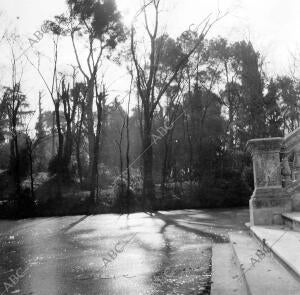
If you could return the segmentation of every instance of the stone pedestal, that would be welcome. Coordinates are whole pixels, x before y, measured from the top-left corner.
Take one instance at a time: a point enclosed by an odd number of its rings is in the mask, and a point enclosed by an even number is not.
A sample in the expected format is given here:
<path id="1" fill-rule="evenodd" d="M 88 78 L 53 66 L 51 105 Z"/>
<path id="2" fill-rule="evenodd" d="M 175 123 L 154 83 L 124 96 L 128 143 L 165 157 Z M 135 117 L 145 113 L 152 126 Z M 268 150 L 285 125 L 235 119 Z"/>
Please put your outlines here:
<path id="1" fill-rule="evenodd" d="M 294 180 L 299 182 L 300 178 L 300 148 L 298 145 L 294 150 Z"/>
<path id="2" fill-rule="evenodd" d="M 251 153 L 253 161 L 254 179 L 255 190 L 254 191 L 250 201 L 250 221 L 251 225 L 264 225 L 279 224 L 282 222 L 281 217 L 281 213 L 287 212 L 291 212 L 291 200 L 287 192 L 282 187 L 280 153 L 283 141 L 283 138 L 266 138 L 262 139 L 254 139 L 247 142 L 247 150 Z"/>

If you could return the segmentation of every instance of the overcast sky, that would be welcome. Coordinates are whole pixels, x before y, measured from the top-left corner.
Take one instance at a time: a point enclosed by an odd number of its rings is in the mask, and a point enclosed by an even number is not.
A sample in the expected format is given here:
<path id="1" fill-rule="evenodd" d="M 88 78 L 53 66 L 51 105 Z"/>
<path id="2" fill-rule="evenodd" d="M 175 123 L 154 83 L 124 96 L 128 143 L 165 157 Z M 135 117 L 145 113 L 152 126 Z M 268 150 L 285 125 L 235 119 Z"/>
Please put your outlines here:
<path id="1" fill-rule="evenodd" d="M 296 53 L 300 42 L 300 35 L 297 31 L 300 27 L 300 1 L 293 0 L 181 0 L 164 0 L 163 22 L 171 36 L 175 37 L 192 24 L 197 24 L 211 12 L 216 13 L 219 9 L 220 13 L 228 12 L 227 16 L 214 27 L 208 37 L 214 37 L 220 35 L 233 41 L 242 39 L 251 40 L 254 46 L 258 50 L 268 59 L 268 71 L 272 74 L 281 74 L 287 72 L 289 68 L 291 53 Z M 25 42 L 39 29 L 44 20 L 52 17 L 57 14 L 63 13 L 66 9 L 65 0 L 53 0 L 49 1 L 39 0 L 0 0 L 0 11 L 2 11 L 2 23 L 11 28 L 15 28 Z M 36 103 L 36 93 L 42 84 L 37 75 L 31 74 L 32 69 L 27 68 L 24 74 L 25 91 L 35 105 Z M 126 24 L 130 24 L 135 13 L 140 6 L 140 0 L 117 0 L 118 6 Z M 49 42 L 43 39 L 37 46 L 39 50 L 44 51 L 49 57 Z M 64 48 L 63 60 L 70 62 L 74 57 L 71 48 Z M 1 63 L 8 62 L 2 58 Z M 122 69 L 119 74 L 122 75 Z M 115 69 L 114 75 L 116 79 Z"/>

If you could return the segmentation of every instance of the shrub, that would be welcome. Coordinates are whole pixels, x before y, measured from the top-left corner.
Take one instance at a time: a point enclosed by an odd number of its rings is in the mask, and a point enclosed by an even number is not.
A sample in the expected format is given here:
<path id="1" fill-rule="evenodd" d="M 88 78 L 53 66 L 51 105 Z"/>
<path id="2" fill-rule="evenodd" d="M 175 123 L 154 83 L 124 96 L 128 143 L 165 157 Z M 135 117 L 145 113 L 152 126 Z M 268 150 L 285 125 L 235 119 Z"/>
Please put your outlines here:
<path id="1" fill-rule="evenodd" d="M 130 209 L 137 208 L 141 207 L 141 201 L 142 183 L 143 179 L 138 169 L 134 170 L 133 168 L 130 178 L 130 182 L 129 195 L 127 195 L 128 191 L 127 180 L 127 173 L 124 173 L 122 179 L 121 176 L 116 177 L 113 183 L 112 190 L 113 192 L 114 206 L 121 209 L 126 207 L 130 207 Z"/>
<path id="2" fill-rule="evenodd" d="M 9 148 L 9 144 L 1 144 L 0 142 L 0 169 L 7 169 L 9 166 L 10 152 Z"/>
<path id="3" fill-rule="evenodd" d="M 248 186 L 250 190 L 254 190 L 254 181 L 253 170 L 252 166 L 246 166 L 243 170 L 241 177 L 244 183 Z"/>
<path id="4" fill-rule="evenodd" d="M 113 195 L 115 199 L 119 199 L 125 197 L 125 196 L 127 192 L 127 183 L 125 179 L 120 177 L 118 177 L 114 180 L 113 185 Z"/>
<path id="5" fill-rule="evenodd" d="M 74 165 L 72 165 L 72 161 L 71 160 L 68 166 L 64 158 L 60 160 L 59 160 L 57 155 L 55 155 L 49 162 L 48 167 L 48 171 L 51 176 L 52 176 L 58 173 L 60 168 L 63 175 L 63 182 L 68 182 L 75 177 L 75 172 Z"/>

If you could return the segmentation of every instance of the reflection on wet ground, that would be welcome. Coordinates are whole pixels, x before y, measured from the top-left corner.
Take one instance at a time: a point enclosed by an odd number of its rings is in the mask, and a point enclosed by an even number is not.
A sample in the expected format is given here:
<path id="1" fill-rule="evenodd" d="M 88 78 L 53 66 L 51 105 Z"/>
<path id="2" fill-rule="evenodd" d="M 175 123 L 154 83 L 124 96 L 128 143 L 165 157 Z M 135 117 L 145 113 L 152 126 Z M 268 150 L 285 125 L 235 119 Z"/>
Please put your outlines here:
<path id="1" fill-rule="evenodd" d="M 80 216 L 32 219 L 16 221 L 0 221 L 0 295 L 9 294 L 47 294 L 51 295 L 60 294 L 175 294 L 210 294 L 211 256 L 211 247 L 213 243 L 228 243 L 227 231 L 244 229 L 244 224 L 249 218 L 247 209 L 236 209 L 232 210 L 184 210 L 167 212 L 162 211 L 152 215 L 144 213 L 138 213 L 122 216 L 113 214 L 89 216 Z"/>

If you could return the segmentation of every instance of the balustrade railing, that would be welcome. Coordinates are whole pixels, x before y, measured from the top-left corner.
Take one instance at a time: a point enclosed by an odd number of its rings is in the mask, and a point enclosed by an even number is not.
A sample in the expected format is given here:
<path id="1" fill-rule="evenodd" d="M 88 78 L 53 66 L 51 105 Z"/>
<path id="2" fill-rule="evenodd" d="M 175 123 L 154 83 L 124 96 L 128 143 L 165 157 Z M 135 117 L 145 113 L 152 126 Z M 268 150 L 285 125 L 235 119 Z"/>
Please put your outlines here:
<path id="1" fill-rule="evenodd" d="M 299 128 L 285 137 L 284 140 L 281 152 L 281 169 L 282 181 L 283 187 L 287 189 L 289 192 L 293 192 L 300 184 L 300 130 Z"/>

